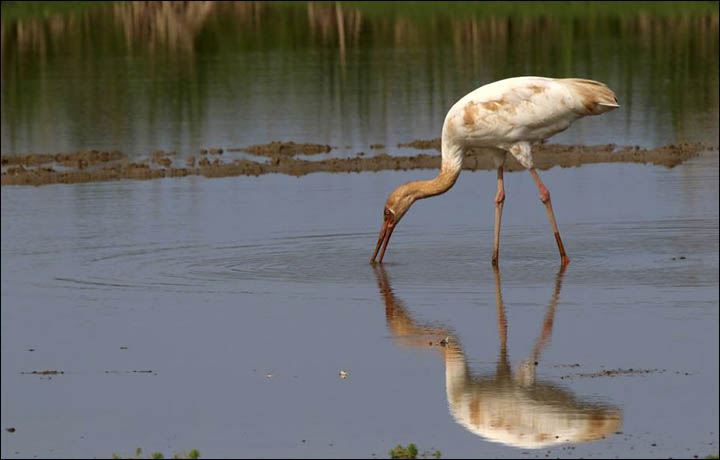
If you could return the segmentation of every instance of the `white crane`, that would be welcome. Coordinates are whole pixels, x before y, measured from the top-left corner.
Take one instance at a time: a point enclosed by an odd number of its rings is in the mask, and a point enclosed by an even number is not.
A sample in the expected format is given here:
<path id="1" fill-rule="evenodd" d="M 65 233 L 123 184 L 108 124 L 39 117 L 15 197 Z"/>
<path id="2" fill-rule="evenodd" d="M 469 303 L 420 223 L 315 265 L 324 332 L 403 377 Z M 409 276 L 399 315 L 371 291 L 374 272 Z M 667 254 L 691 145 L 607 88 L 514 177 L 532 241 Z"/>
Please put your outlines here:
<path id="1" fill-rule="evenodd" d="M 384 222 L 371 261 L 373 263 L 382 244 L 379 260 L 381 264 L 393 230 L 413 203 L 417 200 L 442 194 L 452 187 L 460 174 L 464 153 L 468 148 L 483 147 L 492 149 L 494 163 L 497 169 L 497 185 L 494 240 L 493 265 L 498 264 L 500 226 L 505 195 L 503 183 L 503 167 L 508 151 L 529 171 L 538 186 L 540 198 L 546 209 L 558 246 L 563 267 L 570 261 L 565 252 L 552 209 L 549 192 L 540 179 L 534 167 L 531 144 L 548 138 L 568 128 L 572 122 L 586 115 L 597 115 L 619 107 L 614 92 L 604 84 L 596 81 L 574 78 L 561 79 L 527 76 L 506 79 L 491 83 L 472 91 L 455 103 L 446 116 L 443 126 L 441 139 L 442 159 L 441 170 L 433 180 L 408 182 L 395 189 L 388 197 L 384 211 Z"/>

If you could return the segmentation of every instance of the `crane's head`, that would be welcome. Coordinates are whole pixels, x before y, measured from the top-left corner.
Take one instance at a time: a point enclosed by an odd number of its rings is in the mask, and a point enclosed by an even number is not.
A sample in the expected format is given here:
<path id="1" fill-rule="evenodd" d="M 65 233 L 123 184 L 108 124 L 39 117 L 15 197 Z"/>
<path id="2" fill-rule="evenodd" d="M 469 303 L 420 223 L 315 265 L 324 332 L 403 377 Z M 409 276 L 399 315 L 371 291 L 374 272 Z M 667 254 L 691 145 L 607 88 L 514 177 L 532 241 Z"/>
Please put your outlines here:
<path id="1" fill-rule="evenodd" d="M 412 186 L 416 183 L 411 182 L 402 185 L 390 194 L 386 202 L 383 215 L 383 223 L 377 243 L 376 248 L 370 262 L 374 262 L 381 245 L 384 245 L 379 258 L 381 264 L 391 235 L 395 227 L 410 207 L 418 197 L 416 187 Z"/>

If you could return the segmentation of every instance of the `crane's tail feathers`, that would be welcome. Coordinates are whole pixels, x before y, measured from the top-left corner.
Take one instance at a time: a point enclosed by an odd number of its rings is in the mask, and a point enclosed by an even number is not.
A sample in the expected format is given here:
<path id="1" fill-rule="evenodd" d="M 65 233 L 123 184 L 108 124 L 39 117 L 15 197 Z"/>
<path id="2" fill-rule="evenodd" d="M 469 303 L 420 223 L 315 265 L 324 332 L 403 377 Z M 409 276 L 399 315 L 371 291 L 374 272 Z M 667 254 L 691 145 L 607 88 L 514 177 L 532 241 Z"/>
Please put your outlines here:
<path id="1" fill-rule="evenodd" d="M 574 78 L 560 79 L 576 97 L 579 103 L 579 109 L 585 114 L 597 115 L 619 107 L 615 93 L 603 83 L 592 80 Z"/>

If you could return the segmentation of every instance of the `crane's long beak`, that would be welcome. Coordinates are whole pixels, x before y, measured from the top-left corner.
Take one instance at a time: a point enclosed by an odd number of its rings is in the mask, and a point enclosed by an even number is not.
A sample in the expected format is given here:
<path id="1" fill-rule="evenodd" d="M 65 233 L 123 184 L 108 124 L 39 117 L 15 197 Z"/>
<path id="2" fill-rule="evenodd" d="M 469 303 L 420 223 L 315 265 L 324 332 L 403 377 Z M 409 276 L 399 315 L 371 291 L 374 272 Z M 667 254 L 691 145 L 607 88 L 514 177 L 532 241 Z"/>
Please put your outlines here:
<path id="1" fill-rule="evenodd" d="M 383 248 L 378 261 L 381 264 L 389 241 L 395 225 L 393 218 L 391 214 L 386 212 L 382 228 L 381 229 L 375 250 L 371 259 L 371 262 L 375 263 L 375 259 L 380 248 L 383 244 Z"/>

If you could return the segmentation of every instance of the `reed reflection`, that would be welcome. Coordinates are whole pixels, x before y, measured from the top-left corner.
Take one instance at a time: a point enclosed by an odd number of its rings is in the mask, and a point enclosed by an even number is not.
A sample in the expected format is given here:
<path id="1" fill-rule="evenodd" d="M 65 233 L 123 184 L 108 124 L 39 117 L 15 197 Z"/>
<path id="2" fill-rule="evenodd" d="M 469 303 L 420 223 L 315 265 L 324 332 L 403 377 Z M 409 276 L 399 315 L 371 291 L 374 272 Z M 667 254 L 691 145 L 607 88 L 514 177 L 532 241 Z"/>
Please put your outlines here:
<path id="1" fill-rule="evenodd" d="M 440 349 L 445 363 L 446 391 L 450 412 L 457 422 L 473 433 L 491 441 L 523 448 L 539 448 L 558 444 L 588 442 L 602 439 L 620 427 L 623 418 L 619 408 L 592 402 L 576 397 L 571 390 L 549 382 L 536 380 L 536 369 L 543 351 L 549 342 L 564 273 L 563 268 L 557 274 L 554 291 L 542 324 L 542 330 L 531 353 L 516 369 L 512 370 L 507 351 L 507 319 L 502 298 L 500 272 L 495 268 L 495 286 L 499 352 L 498 362 L 494 374 L 474 375 L 467 364 L 462 346 L 452 331 L 436 327 L 426 326 L 415 321 L 400 299 L 394 295 L 385 268 L 376 264 L 374 268 L 381 295 L 384 301 L 387 323 L 394 339 L 401 345 L 426 349 L 429 343 L 442 345 Z"/>
<path id="2" fill-rule="evenodd" d="M 5 1 L 0 29 L 2 153 L 50 152 L 55 153 L 94 148 L 146 152 L 162 148 L 187 152 L 225 143 L 229 148 L 281 139 L 348 144 L 347 138 L 363 149 L 373 140 L 389 146 L 437 134 L 448 108 L 462 95 L 485 83 L 520 75 L 579 76 L 609 83 L 624 104 L 610 141 L 604 132 L 595 142 L 660 144 L 670 140 L 717 139 L 718 99 L 718 8 L 695 6 L 677 15 L 672 7 L 653 4 L 622 8 L 602 3 L 598 6 L 562 4 L 518 7 L 512 3 L 463 2 L 453 7 L 434 4 L 311 2 L 122 2 L 49 16 L 11 15 Z M 238 134 L 224 134 L 237 127 Z"/>

